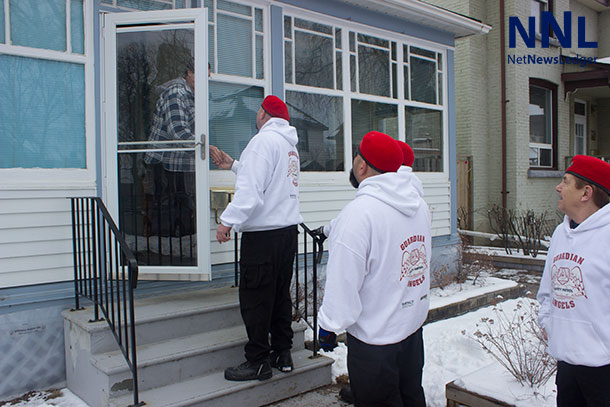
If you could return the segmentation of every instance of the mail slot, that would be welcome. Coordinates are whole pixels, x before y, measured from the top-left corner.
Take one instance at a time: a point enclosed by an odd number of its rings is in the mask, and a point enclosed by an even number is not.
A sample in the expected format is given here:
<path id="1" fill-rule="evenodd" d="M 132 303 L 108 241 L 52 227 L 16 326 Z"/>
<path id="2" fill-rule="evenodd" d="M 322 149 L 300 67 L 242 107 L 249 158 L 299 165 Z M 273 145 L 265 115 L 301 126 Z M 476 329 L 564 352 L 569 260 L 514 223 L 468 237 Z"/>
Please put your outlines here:
<path id="1" fill-rule="evenodd" d="M 214 210 L 216 223 L 219 224 L 218 213 L 219 210 L 224 210 L 228 205 L 231 201 L 235 192 L 234 188 L 222 188 L 214 187 L 210 189 L 210 208 Z"/>

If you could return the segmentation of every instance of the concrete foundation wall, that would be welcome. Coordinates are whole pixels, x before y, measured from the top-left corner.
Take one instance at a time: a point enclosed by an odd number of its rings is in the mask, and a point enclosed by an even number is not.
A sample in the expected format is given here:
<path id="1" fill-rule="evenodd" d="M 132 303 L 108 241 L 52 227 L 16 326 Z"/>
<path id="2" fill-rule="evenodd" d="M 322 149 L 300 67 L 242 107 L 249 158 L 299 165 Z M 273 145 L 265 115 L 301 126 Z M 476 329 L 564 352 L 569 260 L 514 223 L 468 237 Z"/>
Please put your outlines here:
<path id="1" fill-rule="evenodd" d="M 66 380 L 65 367 L 63 319 L 60 314 L 66 307 L 58 305 L 3 314 L 0 315 L 0 369 L 0 400 L 8 400 L 32 390 L 40 390 L 65 387 Z"/>

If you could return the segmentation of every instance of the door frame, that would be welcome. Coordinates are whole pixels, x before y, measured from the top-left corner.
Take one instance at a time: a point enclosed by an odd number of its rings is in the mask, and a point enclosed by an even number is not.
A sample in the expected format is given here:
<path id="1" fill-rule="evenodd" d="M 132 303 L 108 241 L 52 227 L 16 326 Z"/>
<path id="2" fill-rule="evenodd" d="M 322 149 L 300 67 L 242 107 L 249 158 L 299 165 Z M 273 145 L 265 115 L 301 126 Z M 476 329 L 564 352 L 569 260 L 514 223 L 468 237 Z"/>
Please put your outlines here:
<path id="1" fill-rule="evenodd" d="M 208 121 L 208 89 L 207 66 L 208 56 L 207 45 L 207 8 L 195 8 L 192 9 L 125 12 L 103 14 L 102 35 L 102 81 L 101 114 L 102 122 L 101 137 L 104 154 L 102 161 L 103 182 L 102 195 L 111 214 L 118 224 L 119 216 L 118 204 L 117 135 L 118 120 L 117 99 L 117 27 L 128 25 L 140 25 L 144 28 L 152 24 L 192 24 L 194 31 L 194 50 L 195 72 L 205 72 L 195 76 L 195 138 L 196 176 L 197 266 L 140 266 L 141 277 L 147 278 L 146 274 L 154 273 L 149 278 L 185 279 L 185 275 L 197 275 L 186 279 L 203 280 L 211 280 L 210 225 L 209 171 L 208 136 L 209 132 Z"/>
<path id="2" fill-rule="evenodd" d="M 573 144 L 574 154 L 576 154 L 576 124 L 583 124 L 583 134 L 584 140 L 583 147 L 584 151 L 580 154 L 587 154 L 588 135 L 587 133 L 588 105 L 585 100 L 575 99 L 574 104 L 578 103 L 585 105 L 585 114 L 583 115 L 573 113 L 574 123 L 573 133 L 574 135 Z"/>

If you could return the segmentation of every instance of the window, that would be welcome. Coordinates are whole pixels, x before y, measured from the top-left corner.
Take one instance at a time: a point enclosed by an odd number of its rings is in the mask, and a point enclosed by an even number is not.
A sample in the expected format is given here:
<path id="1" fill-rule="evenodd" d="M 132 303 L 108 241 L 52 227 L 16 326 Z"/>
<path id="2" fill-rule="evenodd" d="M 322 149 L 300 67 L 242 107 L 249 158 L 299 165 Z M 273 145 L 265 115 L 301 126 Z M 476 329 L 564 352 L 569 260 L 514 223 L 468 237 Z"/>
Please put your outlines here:
<path id="1" fill-rule="evenodd" d="M 553 0 L 530 0 L 530 16 L 535 18 L 536 24 L 536 32 L 539 36 L 542 32 L 541 23 L 541 13 L 545 11 L 553 12 Z"/>
<path id="2" fill-rule="evenodd" d="M 320 94 L 290 91 L 286 91 L 286 101 L 290 116 L 290 122 L 297 130 L 299 137 L 297 148 L 299 152 L 302 171 L 343 171 L 345 167 L 344 158 L 344 136 L 343 132 L 344 124 L 343 105 L 342 98 Z"/>
<path id="3" fill-rule="evenodd" d="M 529 95 L 529 110 L 530 138 L 529 142 L 530 152 L 529 157 L 530 167 L 537 168 L 556 168 L 557 158 L 557 152 L 556 148 L 557 140 L 557 86 L 550 82 L 538 79 L 530 78 Z"/>
<path id="4" fill-rule="evenodd" d="M 586 154 L 587 126 L 586 106 L 586 102 L 582 101 L 574 101 L 574 155 Z"/>
<path id="5" fill-rule="evenodd" d="M 4 4 L 0 13 L 0 41 L 2 48 L 0 56 L 0 168 L 87 169 L 85 112 L 86 108 L 85 71 L 88 62 L 85 56 L 84 7 L 82 0 L 51 0 L 43 2 L 32 0 L 3 0 L 0 4 Z"/>
<path id="6" fill-rule="evenodd" d="M 264 79 L 264 56 L 263 9 L 225 0 L 205 0 L 204 4 L 208 9 L 208 24 L 209 60 L 213 73 L 249 78 Z"/>
<path id="7" fill-rule="evenodd" d="M 256 134 L 256 115 L 265 94 L 264 54 L 265 50 L 264 41 L 265 13 L 263 9 L 247 4 L 223 0 L 205 0 L 204 4 L 208 9 L 208 57 L 213 75 L 209 83 L 209 114 L 210 144 L 217 146 L 233 157 L 238 158 L 253 134 Z"/>
<path id="8" fill-rule="evenodd" d="M 366 133 L 372 130 L 382 131 L 397 139 L 406 140 L 414 148 L 417 159 L 414 165 L 415 171 L 442 172 L 446 133 L 445 128 L 443 98 L 443 52 L 426 48 L 389 35 L 368 32 L 324 21 L 314 21 L 286 14 L 284 18 L 284 65 L 286 98 L 291 116 L 291 123 L 297 127 L 302 171 L 344 171 L 349 168 L 353 153 Z M 350 68 L 344 73 L 343 66 Z"/>
<path id="9" fill-rule="evenodd" d="M 443 112 L 441 111 L 415 107 L 406 107 L 405 117 L 406 125 L 406 142 L 413 148 L 415 155 L 415 160 L 413 166 L 413 171 L 432 172 L 443 172 Z"/>

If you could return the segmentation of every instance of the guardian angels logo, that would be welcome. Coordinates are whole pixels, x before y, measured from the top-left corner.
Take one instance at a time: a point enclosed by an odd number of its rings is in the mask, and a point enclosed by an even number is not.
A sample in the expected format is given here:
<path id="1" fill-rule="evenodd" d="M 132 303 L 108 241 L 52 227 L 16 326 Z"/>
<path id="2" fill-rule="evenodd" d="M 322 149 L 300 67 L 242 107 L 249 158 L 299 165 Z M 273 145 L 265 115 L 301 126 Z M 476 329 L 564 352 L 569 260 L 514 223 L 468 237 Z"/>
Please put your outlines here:
<path id="1" fill-rule="evenodd" d="M 554 294 L 557 299 L 573 299 L 577 297 L 583 296 L 587 299 L 581 270 L 579 266 L 576 266 L 570 269 L 569 267 L 558 267 L 553 265 L 551 269 L 551 276 Z"/>
<path id="2" fill-rule="evenodd" d="M 299 161 L 297 153 L 293 151 L 289 151 L 288 156 L 289 161 L 288 166 L 288 172 L 287 176 L 292 178 L 292 184 L 296 187 L 298 187 L 299 167 Z"/>
<path id="3" fill-rule="evenodd" d="M 424 274 L 428 267 L 426 255 L 426 249 L 424 244 L 425 236 L 417 235 L 411 237 L 401 244 L 401 249 L 403 252 L 402 257 L 400 281 L 402 281 L 404 278 L 409 279 L 408 287 L 414 287 L 420 285 L 425 279 Z M 414 242 L 423 242 L 419 247 L 407 250 Z"/>
<path id="4" fill-rule="evenodd" d="M 574 308 L 577 304 L 573 301 L 580 297 L 588 298 L 586 294 L 581 268 L 584 258 L 568 252 L 556 255 L 553 260 L 553 264 L 551 268 L 551 280 L 554 296 L 552 303 L 556 307 L 560 309 L 567 309 Z M 570 263 L 577 263 L 572 268 Z M 561 265 L 555 264 L 561 260 Z"/>

